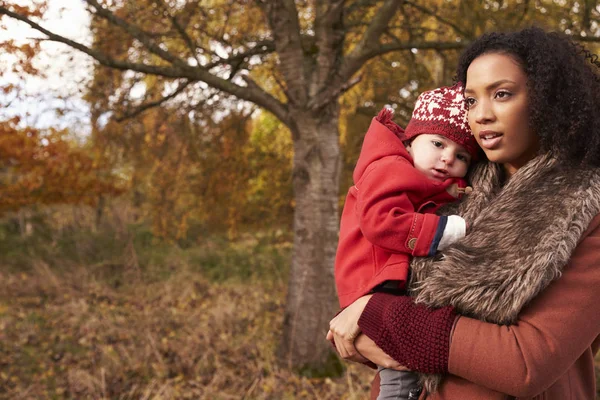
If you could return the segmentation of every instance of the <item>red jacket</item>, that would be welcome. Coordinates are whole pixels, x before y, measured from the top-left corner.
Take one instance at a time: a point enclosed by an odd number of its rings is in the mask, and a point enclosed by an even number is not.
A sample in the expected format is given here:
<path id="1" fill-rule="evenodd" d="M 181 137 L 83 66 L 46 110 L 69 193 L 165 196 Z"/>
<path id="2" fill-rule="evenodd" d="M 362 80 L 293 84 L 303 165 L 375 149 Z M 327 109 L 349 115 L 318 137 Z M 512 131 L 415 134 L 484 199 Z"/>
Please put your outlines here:
<path id="1" fill-rule="evenodd" d="M 450 185 L 458 182 L 460 187 L 466 186 L 463 179 L 449 179 L 443 182 L 432 181 L 414 167 L 413 161 L 401 140 L 402 129 L 388 119 L 382 120 L 381 115 L 373 119 L 364 140 L 360 156 L 353 174 L 354 186 L 349 189 L 342 214 L 339 241 L 335 264 L 335 277 L 340 306 L 344 308 L 385 281 L 397 281 L 401 284 L 407 281 L 410 256 L 422 256 L 434 254 L 444 231 L 447 217 L 441 217 L 433 214 L 441 205 L 457 200 L 445 190 Z"/>

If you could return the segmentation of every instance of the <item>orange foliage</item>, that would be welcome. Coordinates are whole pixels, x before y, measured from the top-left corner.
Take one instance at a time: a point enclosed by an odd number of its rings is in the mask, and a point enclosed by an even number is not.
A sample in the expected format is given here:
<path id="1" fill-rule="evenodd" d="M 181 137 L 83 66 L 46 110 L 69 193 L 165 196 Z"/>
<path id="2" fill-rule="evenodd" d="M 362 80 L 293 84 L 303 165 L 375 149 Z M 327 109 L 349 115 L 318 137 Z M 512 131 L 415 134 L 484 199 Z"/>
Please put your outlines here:
<path id="1" fill-rule="evenodd" d="M 27 6 L 23 5 L 11 4 L 11 2 L 5 1 L 0 1 L 0 6 L 7 7 L 11 11 L 17 14 L 29 17 L 40 18 L 43 16 L 47 9 L 47 1 L 43 1 L 37 0 L 34 4 Z"/>
<path id="2" fill-rule="evenodd" d="M 111 171 L 103 164 L 101 159 L 92 157 L 84 149 L 76 147 L 66 139 L 66 132 L 54 130 L 42 131 L 30 127 L 22 128 L 18 126 L 19 120 L 16 118 L 8 121 L 0 122 L 0 212 L 19 209 L 24 206 L 35 204 L 53 204 L 60 203 L 83 204 L 94 204 L 102 194 L 116 195 L 123 191 L 123 186 Z"/>

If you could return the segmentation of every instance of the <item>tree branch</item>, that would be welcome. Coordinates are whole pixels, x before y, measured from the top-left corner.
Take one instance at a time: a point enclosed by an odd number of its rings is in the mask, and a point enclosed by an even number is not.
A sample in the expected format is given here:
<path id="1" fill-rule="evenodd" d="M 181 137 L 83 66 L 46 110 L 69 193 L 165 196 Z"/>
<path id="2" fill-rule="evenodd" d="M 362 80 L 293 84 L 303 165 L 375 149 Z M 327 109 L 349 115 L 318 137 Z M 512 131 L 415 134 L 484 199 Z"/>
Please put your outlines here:
<path id="1" fill-rule="evenodd" d="M 227 64 L 228 65 L 232 65 L 237 64 L 247 58 L 256 55 L 267 54 L 273 52 L 275 49 L 275 45 L 273 41 L 263 41 L 255 43 L 256 45 L 244 52 L 235 54 L 225 59 L 221 59 L 217 61 L 207 64 L 203 66 L 207 71 L 219 65 Z"/>
<path id="2" fill-rule="evenodd" d="M 456 32 L 465 38 L 471 38 L 471 34 L 463 30 L 456 24 L 442 17 L 435 12 L 427 8 L 413 2 L 405 0 L 404 3 L 424 13 L 433 17 L 441 23 L 450 27 Z"/>
<path id="3" fill-rule="evenodd" d="M 343 80 L 345 81 L 349 79 L 363 66 L 365 62 L 374 57 L 395 51 L 410 50 L 414 49 L 423 50 L 459 50 L 467 47 L 470 43 L 470 41 L 463 41 L 459 42 L 418 42 L 402 43 L 398 42 L 382 44 L 377 47 L 373 47 L 361 54 L 363 61 L 359 63 L 356 59 L 347 60 L 342 69 L 341 75 Z"/>
<path id="4" fill-rule="evenodd" d="M 357 0 L 348 6 L 347 5 L 346 14 L 349 15 L 358 10 L 362 8 L 369 8 L 373 6 L 373 2 L 370 0 Z"/>
<path id="5" fill-rule="evenodd" d="M 184 42 L 185 42 L 191 54 L 196 61 L 199 66 L 201 63 L 197 55 L 198 46 L 194 41 L 187 33 L 184 27 L 180 24 L 175 15 L 171 14 L 167 7 L 167 5 L 164 0 L 157 0 L 162 6 L 167 13 L 172 25 L 179 34 Z"/>
<path id="6" fill-rule="evenodd" d="M 182 84 L 178 85 L 178 88 L 172 93 L 156 101 L 143 104 L 137 107 L 133 111 L 124 114 L 115 118 L 116 122 L 121 122 L 127 119 L 132 118 L 142 113 L 147 110 L 161 105 L 167 101 L 175 97 L 184 91 L 185 89 L 191 82 L 186 80 Z"/>
<path id="7" fill-rule="evenodd" d="M 338 69 L 343 57 L 343 43 L 345 35 L 343 23 L 344 5 L 344 0 L 331 0 L 326 2 L 322 1 L 315 4 L 316 13 L 315 26 L 316 48 L 318 49 L 317 60 L 318 67 L 314 71 L 318 74 L 311 79 L 311 86 L 309 93 L 311 100 L 332 83 L 334 74 L 338 74 Z"/>
<path id="8" fill-rule="evenodd" d="M 121 28 L 127 32 L 132 37 L 140 41 L 149 51 L 163 59 L 174 65 L 187 67 L 189 65 L 186 62 L 170 53 L 154 43 L 152 40 L 147 34 L 137 27 L 118 17 L 111 11 L 103 7 L 95 0 L 84 0 L 96 10 L 96 15 L 108 21 L 112 24 Z"/>
<path id="9" fill-rule="evenodd" d="M 202 81 L 216 89 L 234 95 L 240 99 L 252 102 L 272 113 L 285 123 L 289 122 L 287 106 L 262 89 L 257 84 L 254 88 L 240 86 L 232 82 L 212 74 L 201 66 L 193 67 L 184 63 L 179 66 L 159 66 L 113 59 L 105 54 L 82 44 L 49 31 L 33 21 L 19 14 L 15 13 L 0 5 L 0 15 L 5 15 L 25 23 L 47 36 L 49 40 L 65 44 L 90 56 L 104 66 L 123 71 L 128 70 L 171 78 L 184 78 L 190 81 Z"/>
<path id="10" fill-rule="evenodd" d="M 386 30 L 391 19 L 393 18 L 402 2 L 397 0 L 385 0 L 383 4 L 376 13 L 359 42 L 352 52 L 345 57 L 339 76 L 340 80 L 339 84 L 348 80 L 362 67 L 366 61 L 376 55 L 376 49 L 380 47 L 379 40 L 381 36 Z"/>
<path id="11" fill-rule="evenodd" d="M 402 1 L 392 0 L 385 0 L 383 5 L 379 9 L 366 30 L 363 36 L 357 45 L 347 58 L 349 60 L 363 60 L 365 55 L 370 53 L 370 48 L 378 46 L 380 37 L 387 28 L 389 22 L 394 16 Z"/>
<path id="12" fill-rule="evenodd" d="M 330 91 L 330 93 L 321 95 L 315 98 L 316 100 L 312 103 L 308 103 L 311 110 L 315 111 L 325 106 L 331 102 L 337 100 L 337 98 L 360 82 L 362 79 L 362 75 L 360 74 L 346 82 L 340 87 L 334 91 Z"/>
<path id="13" fill-rule="evenodd" d="M 92 49 L 82 44 L 54 33 L 46 29 L 29 19 L 9 10 L 5 6 L 0 6 L 0 15 L 5 15 L 25 23 L 34 29 L 46 35 L 48 40 L 65 44 L 92 57 L 105 66 L 120 70 L 130 70 L 145 73 L 173 78 L 180 78 L 182 74 L 178 68 L 172 67 L 164 67 L 140 63 L 136 63 L 125 61 L 115 60 L 100 52 Z"/>
<path id="14" fill-rule="evenodd" d="M 306 80 L 306 72 L 304 66 L 304 53 L 302 45 L 298 15 L 294 0 L 280 0 L 276 1 L 262 0 L 258 2 L 266 16 L 274 38 L 275 48 L 279 56 L 280 64 L 279 68 L 288 84 L 290 100 L 297 104 L 303 104 L 307 101 Z"/>

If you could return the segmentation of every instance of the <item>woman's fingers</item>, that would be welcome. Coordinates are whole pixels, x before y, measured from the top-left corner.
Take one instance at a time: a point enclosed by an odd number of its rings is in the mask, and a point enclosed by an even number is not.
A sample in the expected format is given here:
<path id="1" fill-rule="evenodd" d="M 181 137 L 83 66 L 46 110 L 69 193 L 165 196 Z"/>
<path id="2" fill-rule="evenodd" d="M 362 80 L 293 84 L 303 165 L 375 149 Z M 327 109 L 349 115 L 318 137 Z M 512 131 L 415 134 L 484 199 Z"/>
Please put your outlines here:
<path id="1" fill-rule="evenodd" d="M 330 330 L 328 330 L 328 332 L 326 336 L 326 340 L 331 341 L 333 340 L 333 332 Z"/>
<path id="2" fill-rule="evenodd" d="M 353 340 L 360 332 L 360 330 L 357 323 L 355 323 L 351 314 L 346 314 L 346 310 L 344 310 L 333 319 L 330 322 L 329 328 L 334 334 L 339 336 L 347 340 Z"/>
<path id="3" fill-rule="evenodd" d="M 402 370 L 407 370 L 409 369 L 401 365 L 395 360 L 388 355 L 380 348 L 376 345 L 374 341 L 363 334 L 360 334 L 354 343 L 357 350 L 361 355 L 376 364 L 389 369 Z"/>
<path id="4" fill-rule="evenodd" d="M 343 310 L 330 321 L 330 330 L 335 334 L 340 336 L 346 340 L 353 342 L 360 332 L 360 329 L 358 325 L 358 321 L 371 295 L 367 295 L 360 298 Z"/>
<path id="5" fill-rule="evenodd" d="M 347 340 L 344 338 L 334 334 L 334 342 L 340 356 L 344 359 L 352 360 L 356 357 L 358 353 L 354 345 L 353 340 Z"/>
<path id="6" fill-rule="evenodd" d="M 371 296 L 367 295 L 360 298 L 343 310 L 335 317 L 330 322 L 329 331 L 326 336 L 326 339 L 332 341 L 340 356 L 344 359 L 359 362 L 367 362 L 368 360 L 359 353 L 356 348 L 354 342 L 356 338 L 360 333 L 360 329 L 358 325 L 358 321 L 363 310 Z"/>

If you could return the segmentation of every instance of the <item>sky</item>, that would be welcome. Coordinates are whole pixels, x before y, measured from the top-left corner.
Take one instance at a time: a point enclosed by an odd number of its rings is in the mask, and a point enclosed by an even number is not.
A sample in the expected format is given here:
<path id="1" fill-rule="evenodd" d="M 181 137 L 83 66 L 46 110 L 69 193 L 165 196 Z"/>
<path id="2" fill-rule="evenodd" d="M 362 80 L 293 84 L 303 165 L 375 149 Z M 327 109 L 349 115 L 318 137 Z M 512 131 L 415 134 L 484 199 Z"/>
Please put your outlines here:
<path id="1" fill-rule="evenodd" d="M 5 104 L 10 101 L 9 105 L 0 110 L 0 119 L 17 115 L 21 117 L 22 123 L 40 128 L 54 127 L 75 129 L 77 135 L 84 135 L 89 132 L 89 109 L 86 103 L 82 100 L 80 91 L 92 75 L 92 62 L 90 58 L 69 48 L 63 44 L 51 42 L 42 42 L 42 52 L 36 60 L 36 66 L 45 72 L 46 78 L 32 78 L 22 79 L 11 72 L 11 64 L 15 62 L 15 58 L 9 54 L 0 52 L 0 86 L 10 83 L 18 85 L 28 95 L 24 101 L 18 101 L 11 98 L 0 98 L 0 103 Z M 39 23 L 45 28 L 74 40 L 89 44 L 91 40 L 89 29 L 89 19 L 83 0 L 49 0 L 49 9 L 45 20 Z M 4 30 L 0 30 L 0 42 L 11 39 L 22 41 L 45 37 L 22 22 L 3 17 Z M 57 107 L 66 107 L 69 111 L 58 119 L 55 113 Z M 15 0 L 16 5 L 30 5 L 33 0 Z M 60 95 L 69 97 L 68 102 L 58 99 Z"/>

